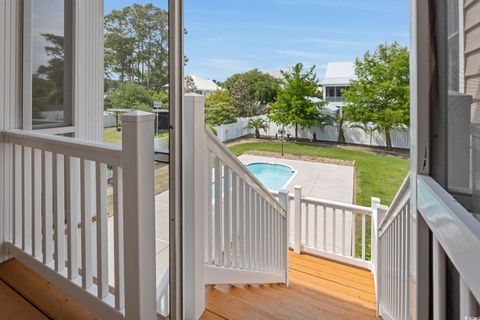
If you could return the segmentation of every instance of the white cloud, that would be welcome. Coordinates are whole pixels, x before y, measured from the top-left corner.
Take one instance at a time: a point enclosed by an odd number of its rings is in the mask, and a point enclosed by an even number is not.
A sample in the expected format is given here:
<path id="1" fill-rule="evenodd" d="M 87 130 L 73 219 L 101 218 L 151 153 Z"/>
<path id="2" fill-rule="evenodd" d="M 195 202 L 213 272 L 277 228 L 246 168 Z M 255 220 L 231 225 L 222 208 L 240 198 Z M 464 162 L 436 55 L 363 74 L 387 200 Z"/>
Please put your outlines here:
<path id="1" fill-rule="evenodd" d="M 361 48 L 375 46 L 378 44 L 377 42 L 361 41 L 337 40 L 325 38 L 305 37 L 294 40 L 294 42 L 301 43 L 312 43 L 319 44 L 323 47 L 332 48 L 340 48 L 359 47 L 363 47 Z"/>

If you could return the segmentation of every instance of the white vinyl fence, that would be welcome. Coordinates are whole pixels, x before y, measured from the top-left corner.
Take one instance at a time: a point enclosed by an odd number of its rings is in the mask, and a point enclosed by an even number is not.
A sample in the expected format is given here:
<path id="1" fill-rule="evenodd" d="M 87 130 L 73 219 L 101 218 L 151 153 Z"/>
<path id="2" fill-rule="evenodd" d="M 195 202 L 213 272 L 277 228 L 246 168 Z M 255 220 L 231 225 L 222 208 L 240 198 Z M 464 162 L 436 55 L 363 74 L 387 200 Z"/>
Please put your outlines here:
<path id="1" fill-rule="evenodd" d="M 380 131 L 372 131 L 366 132 L 360 128 L 349 127 L 345 133 L 346 142 L 350 144 L 354 144 L 374 146 L 386 146 L 386 142 L 385 133 Z M 217 135 L 222 142 L 235 139 L 254 133 L 253 130 L 246 130 L 245 127 L 248 123 L 250 119 L 259 118 L 267 119 L 265 115 L 251 118 L 239 118 L 236 123 L 229 124 L 216 127 Z M 313 135 L 315 132 L 317 141 L 327 141 L 336 142 L 338 138 L 338 130 L 330 125 L 325 127 L 307 128 L 303 129 L 299 128 L 299 138 L 313 140 Z M 392 144 L 394 148 L 410 149 L 410 132 L 408 128 L 399 128 L 392 131 Z M 262 130 L 260 135 L 275 136 L 281 127 L 272 122 L 268 122 L 269 128 L 266 132 Z M 285 127 L 286 133 L 294 137 L 295 131 L 295 127 Z"/>
<path id="2" fill-rule="evenodd" d="M 103 120 L 104 124 L 104 128 L 116 127 L 116 118 L 114 114 L 113 113 L 105 112 L 104 111 Z"/>

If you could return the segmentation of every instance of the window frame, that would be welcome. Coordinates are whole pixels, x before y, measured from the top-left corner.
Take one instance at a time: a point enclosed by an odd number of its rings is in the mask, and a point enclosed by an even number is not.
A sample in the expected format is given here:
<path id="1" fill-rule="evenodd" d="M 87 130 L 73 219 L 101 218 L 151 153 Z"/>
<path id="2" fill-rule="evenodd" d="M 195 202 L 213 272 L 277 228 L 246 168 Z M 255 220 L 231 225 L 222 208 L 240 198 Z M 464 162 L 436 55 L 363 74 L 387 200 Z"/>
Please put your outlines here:
<path id="1" fill-rule="evenodd" d="M 55 124 L 33 125 L 33 101 L 32 97 L 33 83 L 32 79 L 33 75 L 32 55 L 33 53 L 33 34 L 32 30 L 33 26 L 33 0 L 23 0 L 23 44 L 22 97 L 23 98 L 22 107 L 22 130 L 33 131 L 51 134 L 58 134 L 75 133 L 75 122 L 74 115 L 75 113 L 73 101 L 73 62 L 74 56 L 73 51 L 74 21 L 73 0 L 64 0 L 64 28 L 65 50 L 64 55 L 65 59 L 64 76 L 64 106 L 68 106 L 64 111 L 64 118 L 63 123 Z"/>

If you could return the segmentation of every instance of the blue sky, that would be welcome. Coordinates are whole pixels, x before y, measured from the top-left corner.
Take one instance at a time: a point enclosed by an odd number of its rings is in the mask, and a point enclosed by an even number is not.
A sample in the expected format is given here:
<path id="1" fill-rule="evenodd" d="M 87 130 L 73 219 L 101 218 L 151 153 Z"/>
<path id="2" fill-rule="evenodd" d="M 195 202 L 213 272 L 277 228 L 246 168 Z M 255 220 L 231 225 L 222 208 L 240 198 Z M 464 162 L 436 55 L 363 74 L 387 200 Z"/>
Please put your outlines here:
<path id="1" fill-rule="evenodd" d="M 344 61 L 353 60 L 368 50 L 372 50 L 380 43 L 397 41 L 403 45 L 408 45 L 409 39 L 409 0 L 234 0 L 185 0 L 185 25 L 188 32 L 185 38 L 185 48 L 189 61 L 186 68 L 186 74 L 195 74 L 213 79 L 223 80 L 232 74 L 256 68 L 263 70 L 276 70 L 301 62 L 308 66 L 316 65 L 319 78 L 322 78 L 325 66 L 329 61 Z M 132 0 L 105 0 L 107 12 L 113 8 L 120 8 L 133 2 Z M 148 1 L 138 0 L 139 3 L 152 2 L 165 8 L 167 1 Z"/>

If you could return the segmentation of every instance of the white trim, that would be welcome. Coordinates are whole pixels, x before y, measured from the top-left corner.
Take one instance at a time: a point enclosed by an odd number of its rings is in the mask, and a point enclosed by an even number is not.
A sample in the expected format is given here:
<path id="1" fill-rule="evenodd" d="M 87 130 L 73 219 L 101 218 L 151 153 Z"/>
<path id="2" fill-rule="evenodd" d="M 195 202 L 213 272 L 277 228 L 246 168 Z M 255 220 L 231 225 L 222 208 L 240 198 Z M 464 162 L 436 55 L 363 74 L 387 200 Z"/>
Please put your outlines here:
<path id="1" fill-rule="evenodd" d="M 23 11 L 23 77 L 22 81 L 23 99 L 23 109 L 22 116 L 23 114 L 22 126 L 23 130 L 32 130 L 32 73 L 33 75 L 32 66 L 32 26 L 33 22 L 32 11 L 32 0 L 24 0 Z"/>
<path id="2" fill-rule="evenodd" d="M 478 276 L 478 267 L 480 264 L 480 223 L 471 214 L 434 180 L 430 177 L 426 176 L 418 176 L 418 208 L 433 234 L 466 283 L 477 300 L 480 300 L 480 279 Z"/>
<path id="3" fill-rule="evenodd" d="M 123 313 L 114 309 L 114 295 L 108 294 L 106 298 L 100 300 L 95 296 L 97 291 L 96 285 L 93 285 L 86 290 L 82 289 L 81 284 L 81 277 L 78 277 L 72 281 L 68 280 L 66 269 L 59 273 L 53 270 L 53 262 L 49 265 L 45 265 L 40 261 L 26 253 L 12 244 L 7 242 L 7 247 L 10 255 L 24 264 L 30 269 L 48 281 L 54 286 L 63 291 L 81 304 L 89 308 L 102 318 L 115 320 L 116 319 L 121 320 L 125 319 Z"/>
<path id="4" fill-rule="evenodd" d="M 235 269 L 205 265 L 205 284 L 261 284 L 284 283 L 285 279 L 285 274 L 281 273 L 263 272 L 239 269 Z"/>

